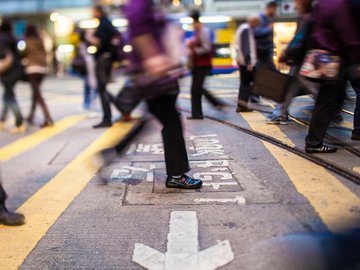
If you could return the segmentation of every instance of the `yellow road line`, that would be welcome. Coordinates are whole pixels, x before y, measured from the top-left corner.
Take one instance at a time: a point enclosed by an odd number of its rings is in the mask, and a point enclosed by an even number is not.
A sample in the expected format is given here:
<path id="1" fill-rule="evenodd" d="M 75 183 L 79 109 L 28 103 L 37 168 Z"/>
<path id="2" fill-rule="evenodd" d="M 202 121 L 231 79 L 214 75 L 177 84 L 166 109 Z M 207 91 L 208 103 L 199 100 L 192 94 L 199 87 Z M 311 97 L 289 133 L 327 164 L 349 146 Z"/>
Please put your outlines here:
<path id="1" fill-rule="evenodd" d="M 354 228 L 359 225 L 360 220 L 360 216 L 358 212 L 353 209 L 360 209 L 360 199 L 346 187 L 333 175 L 323 168 L 298 156 L 266 142 L 262 142 L 265 146 L 283 168 L 299 193 L 303 195 L 310 203 L 324 223 L 330 230 L 335 231 Z M 286 137 L 278 127 L 273 125 L 265 127 L 265 117 L 258 113 L 243 113 L 242 116 L 249 124 L 251 128 L 259 132 L 267 132 L 272 135 L 276 134 L 284 138 Z M 291 142 L 287 137 L 286 141 Z M 261 127 L 261 117 L 263 127 Z M 254 118 L 257 121 L 253 122 Z"/>
<path id="2" fill-rule="evenodd" d="M 9 160 L 14 157 L 20 154 L 33 148 L 39 144 L 57 135 L 73 126 L 86 118 L 84 115 L 76 115 L 74 116 L 70 116 L 63 119 L 59 121 L 53 126 L 44 128 L 32 134 L 20 139 L 1 148 L 0 149 L 0 161 L 4 161 Z"/>
<path id="3" fill-rule="evenodd" d="M 357 167 L 353 168 L 353 171 L 359 174 L 360 174 L 360 167 Z"/>
<path id="4" fill-rule="evenodd" d="M 27 256 L 64 211 L 86 186 L 102 165 L 102 161 L 95 156 L 97 152 L 113 146 L 130 131 L 135 122 L 130 123 L 121 123 L 115 125 L 104 133 L 83 152 L 79 155 L 49 182 L 36 193 L 18 209 L 19 212 L 24 213 L 27 219 L 27 223 L 21 227 L 8 227 L 0 226 L 0 269 L 10 270 L 19 268 Z"/>
<path id="5" fill-rule="evenodd" d="M 288 145 L 289 146 L 294 147 L 295 145 L 278 127 L 274 125 L 270 125 L 266 124 L 266 119 L 261 113 L 257 112 L 253 112 L 251 113 L 242 113 L 241 115 L 248 123 L 253 130 L 257 131 L 262 133 L 273 137 Z"/>

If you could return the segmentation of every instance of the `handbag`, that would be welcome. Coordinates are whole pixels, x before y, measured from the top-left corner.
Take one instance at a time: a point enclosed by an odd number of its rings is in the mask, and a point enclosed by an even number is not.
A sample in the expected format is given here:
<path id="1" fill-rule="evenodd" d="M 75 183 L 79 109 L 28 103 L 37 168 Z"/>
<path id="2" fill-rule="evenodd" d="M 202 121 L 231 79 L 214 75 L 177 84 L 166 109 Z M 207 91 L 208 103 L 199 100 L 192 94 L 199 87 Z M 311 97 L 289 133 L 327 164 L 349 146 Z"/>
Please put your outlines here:
<path id="1" fill-rule="evenodd" d="M 136 90 L 136 86 L 132 80 L 127 80 L 124 86 L 121 90 L 116 97 L 114 102 L 117 108 L 124 114 L 130 114 L 143 99 L 139 92 L 139 91 Z"/>
<path id="2" fill-rule="evenodd" d="M 278 103 L 283 103 L 290 87 L 295 77 L 289 75 L 278 72 L 278 71 L 266 68 L 261 68 L 255 72 L 255 78 L 253 86 L 253 92 L 254 94 L 268 98 Z"/>
<path id="3" fill-rule="evenodd" d="M 315 50 L 309 50 L 306 55 L 304 63 L 303 63 L 299 74 L 311 80 L 317 81 L 324 80 L 338 80 L 340 76 L 340 72 L 341 60 L 339 56 L 325 50 L 313 49 Z"/>

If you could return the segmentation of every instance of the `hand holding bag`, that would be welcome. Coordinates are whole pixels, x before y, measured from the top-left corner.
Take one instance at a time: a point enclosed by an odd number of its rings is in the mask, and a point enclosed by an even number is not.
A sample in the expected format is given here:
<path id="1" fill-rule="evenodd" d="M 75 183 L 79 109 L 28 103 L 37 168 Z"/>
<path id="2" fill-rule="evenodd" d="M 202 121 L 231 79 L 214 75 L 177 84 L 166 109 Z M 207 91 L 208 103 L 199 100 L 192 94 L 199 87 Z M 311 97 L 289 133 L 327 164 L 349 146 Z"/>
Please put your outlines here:
<path id="1" fill-rule="evenodd" d="M 314 81 L 327 80 L 338 80 L 340 76 L 340 71 L 341 61 L 340 57 L 328 51 L 324 50 L 315 49 L 307 52 L 305 59 L 300 71 L 300 75 L 301 75 L 309 79 Z"/>

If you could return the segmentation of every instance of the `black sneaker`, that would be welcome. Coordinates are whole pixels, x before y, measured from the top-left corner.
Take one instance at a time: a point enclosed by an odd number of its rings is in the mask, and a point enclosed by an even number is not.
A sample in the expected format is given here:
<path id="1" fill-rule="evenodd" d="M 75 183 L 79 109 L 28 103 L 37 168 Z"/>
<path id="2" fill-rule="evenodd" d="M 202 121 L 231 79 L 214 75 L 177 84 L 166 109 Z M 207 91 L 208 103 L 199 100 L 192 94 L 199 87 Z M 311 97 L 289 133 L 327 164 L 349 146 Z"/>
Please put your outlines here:
<path id="1" fill-rule="evenodd" d="M 1 211 L 0 214 L 0 224 L 2 224 L 8 226 L 19 226 L 24 224 L 25 222 L 25 217 L 21 214 L 11 212 L 7 211 Z"/>
<path id="2" fill-rule="evenodd" d="M 166 187 L 170 188 L 189 189 L 197 189 L 201 188 L 203 183 L 201 180 L 193 179 L 186 175 L 184 175 L 180 178 L 175 178 L 169 175 L 166 181 Z"/>
<path id="3" fill-rule="evenodd" d="M 313 147 L 314 146 L 308 146 L 308 144 L 305 148 L 305 151 L 310 154 L 317 153 L 335 153 L 337 152 L 337 148 L 336 147 L 332 147 L 321 144 L 321 145 Z"/>
<path id="4" fill-rule="evenodd" d="M 111 127 L 112 125 L 112 123 L 110 122 L 104 121 L 98 124 L 93 126 L 94 129 L 103 128 Z"/>
<path id="5" fill-rule="evenodd" d="M 353 132 L 352 135 L 351 140 L 360 140 L 360 134 Z"/>

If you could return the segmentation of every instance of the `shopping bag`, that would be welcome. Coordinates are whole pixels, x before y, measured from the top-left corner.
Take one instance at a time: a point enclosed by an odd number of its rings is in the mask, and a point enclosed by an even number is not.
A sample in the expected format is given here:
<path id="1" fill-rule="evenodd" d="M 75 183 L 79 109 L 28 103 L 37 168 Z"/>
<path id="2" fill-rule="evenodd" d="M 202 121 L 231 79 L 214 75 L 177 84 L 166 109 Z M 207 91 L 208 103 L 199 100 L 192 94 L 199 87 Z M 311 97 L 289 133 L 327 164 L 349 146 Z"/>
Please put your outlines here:
<path id="1" fill-rule="evenodd" d="M 290 86 L 293 81 L 294 77 L 286 74 L 283 74 L 277 71 L 265 68 L 260 68 L 262 69 L 257 70 L 255 74 L 255 80 L 253 86 L 253 94 L 268 98 L 278 103 L 284 102 L 285 98 Z"/>

